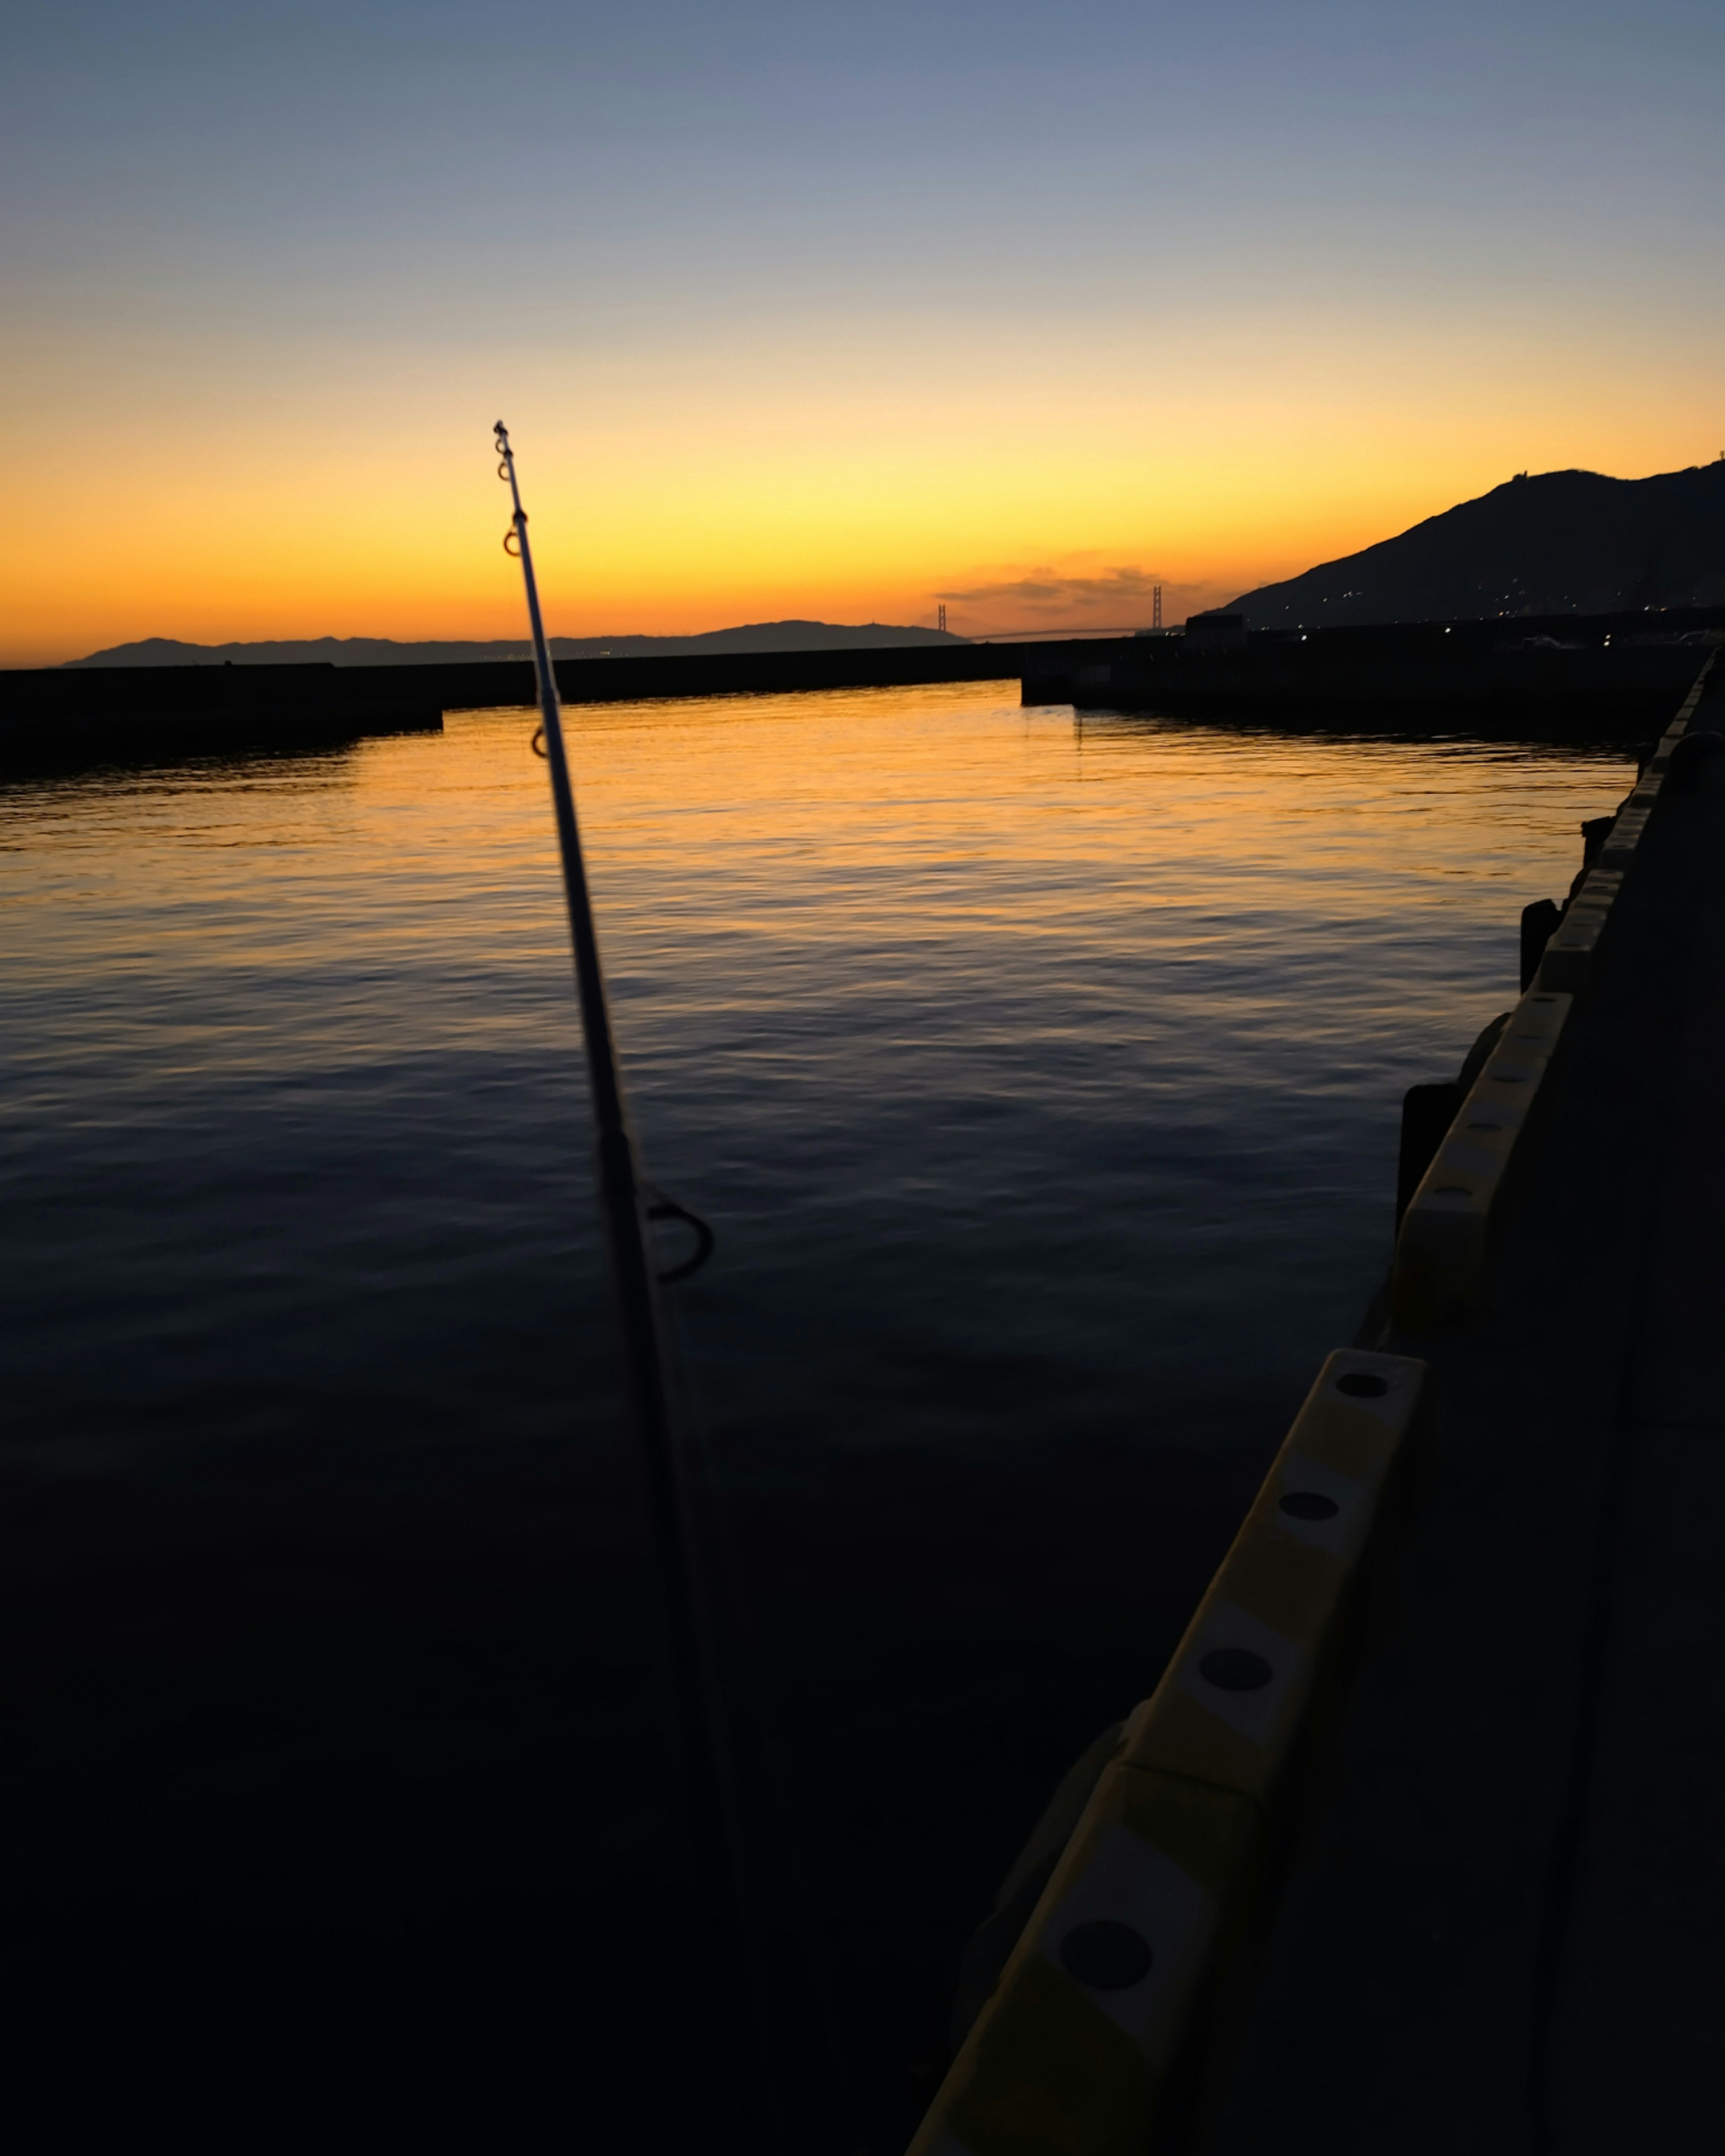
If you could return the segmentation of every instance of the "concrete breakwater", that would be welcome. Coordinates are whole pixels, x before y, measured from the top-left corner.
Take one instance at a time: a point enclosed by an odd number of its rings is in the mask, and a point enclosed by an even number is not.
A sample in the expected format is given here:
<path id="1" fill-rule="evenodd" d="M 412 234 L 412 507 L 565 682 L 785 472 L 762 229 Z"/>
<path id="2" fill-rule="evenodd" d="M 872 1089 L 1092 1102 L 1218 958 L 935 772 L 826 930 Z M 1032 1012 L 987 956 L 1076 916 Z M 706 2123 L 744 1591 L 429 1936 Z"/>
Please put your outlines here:
<path id="1" fill-rule="evenodd" d="M 1153 710 L 1263 721 L 1319 713 L 1400 712 L 1414 726 L 1460 710 L 1471 732 L 1598 733 L 1656 726 L 1693 675 L 1697 653 L 1680 639 L 1725 632 L 1725 609 L 1654 615 L 1569 616 L 1231 636 L 1197 628 L 1189 635 L 557 661 L 558 690 L 567 705 L 1019 679 L 1025 704 Z M 533 701 L 532 668 L 526 660 L 340 668 L 331 664 L 26 670 L 0 672 L 0 766 L 59 759 L 305 746 L 391 732 L 439 729 L 444 711 Z"/>
<path id="2" fill-rule="evenodd" d="M 444 706 L 433 686 L 418 681 L 370 678 L 373 673 L 393 676 L 419 670 L 343 670 L 327 664 L 275 665 L 0 671 L 0 767 L 170 754 L 193 754 L 326 746 L 372 735 L 441 730 Z"/>
<path id="3" fill-rule="evenodd" d="M 1119 650 L 1086 647 L 1055 666 L 1028 658 L 1021 677 L 1026 705 L 1070 704 L 1079 710 L 1134 710 L 1277 723 L 1301 715 L 1349 718 L 1368 711 L 1415 726 L 1457 716 L 1470 733 L 1525 734 L 1528 728 L 1574 737 L 1660 726 L 1694 675 L 1707 639 L 1725 634 L 1725 608 L 1676 613 L 1533 618 L 1244 634 L 1199 620 L 1183 636 L 1135 639 Z"/>
<path id="4" fill-rule="evenodd" d="M 382 733 L 440 728 L 444 711 L 532 703 L 536 694 L 530 661 L 478 661 L 449 665 L 339 667 L 327 664 L 36 670 L 0 672 L 0 763 L 52 757 L 307 745 Z M 1070 666 L 1070 651 L 1115 650 L 1129 639 L 1101 645 L 1060 643 L 1024 648 L 979 644 L 557 661 L 558 692 L 570 704 L 1017 679 L 1024 663 Z"/>

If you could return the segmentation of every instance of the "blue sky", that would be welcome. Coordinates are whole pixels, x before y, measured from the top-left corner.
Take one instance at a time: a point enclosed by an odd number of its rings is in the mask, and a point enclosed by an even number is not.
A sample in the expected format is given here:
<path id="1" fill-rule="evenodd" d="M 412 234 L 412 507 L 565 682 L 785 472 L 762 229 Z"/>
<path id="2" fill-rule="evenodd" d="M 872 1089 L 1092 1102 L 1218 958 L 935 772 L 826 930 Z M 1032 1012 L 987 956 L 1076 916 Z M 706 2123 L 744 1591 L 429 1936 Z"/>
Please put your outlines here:
<path id="1" fill-rule="evenodd" d="M 1301 548 L 1364 542 L 1530 464 L 1652 470 L 1720 449 L 1718 244 L 1725 13 L 1716 7 L 1076 6 L 402 6 L 20 5 L 13 0 L 0 98 L 11 527 L 89 544 L 86 608 L 26 550 L 9 560 L 29 621 L 0 623 L 8 652 L 99 633 L 129 613 L 125 563 L 218 520 L 267 557 L 270 598 L 192 544 L 182 588 L 143 575 L 137 619 L 278 634 L 299 603 L 313 634 L 345 591 L 380 634 L 462 607 L 470 482 L 456 475 L 470 404 L 482 429 L 501 399 L 537 446 L 553 501 L 602 502 L 617 545 L 570 552 L 566 605 L 626 610 L 569 626 L 712 625 L 713 611 L 793 596 L 802 560 L 810 611 L 912 604 L 1018 566 L 1153 567 L 1196 592 L 1302 566 Z M 368 585 L 357 529 L 320 568 L 316 502 L 349 475 L 399 494 L 405 524 L 364 523 L 389 560 Z M 636 511 L 665 526 L 681 500 L 692 511 L 655 557 Z M 734 526 L 737 573 L 696 557 Z M 833 530 L 848 501 L 865 539 L 846 557 Z M 77 483 L 57 489 L 44 437 L 59 444 Z M 903 533 L 883 524 L 889 485 L 905 495 Z M 915 482 L 952 445 L 950 485 Z"/>

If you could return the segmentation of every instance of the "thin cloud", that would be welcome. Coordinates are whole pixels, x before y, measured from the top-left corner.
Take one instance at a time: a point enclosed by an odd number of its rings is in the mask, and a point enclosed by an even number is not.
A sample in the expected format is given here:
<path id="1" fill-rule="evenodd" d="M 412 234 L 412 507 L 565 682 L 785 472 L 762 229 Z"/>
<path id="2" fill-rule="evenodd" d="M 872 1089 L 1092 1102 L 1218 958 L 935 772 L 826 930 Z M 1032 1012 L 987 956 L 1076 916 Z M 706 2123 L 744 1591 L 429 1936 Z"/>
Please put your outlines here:
<path id="1" fill-rule="evenodd" d="M 952 627 L 962 633 L 980 636 L 1004 634 L 1120 631 L 1152 621 L 1155 588 L 1163 588 L 1163 619 L 1171 624 L 1226 600 L 1240 588 L 1236 583 L 1219 587 L 1208 581 L 1171 581 L 1163 574 L 1134 565 L 1095 566 L 1081 557 L 1065 571 L 1050 564 L 1035 566 L 1018 575 L 1001 575 L 932 594 L 953 608 Z"/>
<path id="2" fill-rule="evenodd" d="M 1135 567 L 1116 567 L 1090 575 L 1063 575 L 1051 567 L 1040 567 L 1021 578 L 938 592 L 934 596 L 949 602 L 974 603 L 1012 602 L 1035 608 L 1069 608 L 1112 603 L 1139 603 L 1149 600 L 1160 578 Z"/>

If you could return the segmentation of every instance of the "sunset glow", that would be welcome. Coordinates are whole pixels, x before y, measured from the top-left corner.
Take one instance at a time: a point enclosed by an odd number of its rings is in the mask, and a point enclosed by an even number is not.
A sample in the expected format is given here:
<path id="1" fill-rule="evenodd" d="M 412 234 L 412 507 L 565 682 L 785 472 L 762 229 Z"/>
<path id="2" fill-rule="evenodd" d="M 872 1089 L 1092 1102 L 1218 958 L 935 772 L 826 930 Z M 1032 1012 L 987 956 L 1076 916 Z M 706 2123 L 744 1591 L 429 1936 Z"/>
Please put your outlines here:
<path id="1" fill-rule="evenodd" d="M 9 244 L 0 662 L 46 663 L 136 637 L 510 636 L 520 627 L 488 429 L 505 416 L 517 444 L 555 632 L 680 632 L 782 616 L 930 622 L 942 598 L 957 629 L 1139 622 L 1160 580 L 1173 617 L 1384 536 L 1522 470 L 1579 465 L 1633 477 L 1717 454 L 1720 300 L 1701 275 L 1717 182 L 1717 18 L 1673 6 L 1619 30 L 1553 9 L 1451 11 L 1440 34 L 1414 8 L 1153 10 L 879 10 L 864 51 L 837 13 L 775 7 L 554 10 L 520 1 L 479 18 L 459 6 L 334 12 L 87 6 L 30 13 L 8 73 Z"/>

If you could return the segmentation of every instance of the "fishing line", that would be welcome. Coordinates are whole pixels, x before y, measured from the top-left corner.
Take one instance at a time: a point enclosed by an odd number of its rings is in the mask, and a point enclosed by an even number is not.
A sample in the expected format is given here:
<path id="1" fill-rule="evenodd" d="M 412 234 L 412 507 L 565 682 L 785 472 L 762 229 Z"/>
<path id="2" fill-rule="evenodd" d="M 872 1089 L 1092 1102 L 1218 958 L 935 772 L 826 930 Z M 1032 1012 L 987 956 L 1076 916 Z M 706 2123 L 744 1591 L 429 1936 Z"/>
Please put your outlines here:
<path id="1" fill-rule="evenodd" d="M 781 2096 L 774 2071 L 768 1994 L 750 1894 L 737 1768 L 687 1482 L 670 1419 L 657 1262 L 648 1219 L 656 1198 L 642 1175 L 621 1079 L 581 844 L 555 675 L 543 624 L 528 528 L 507 430 L 501 421 L 494 429 L 499 475 L 510 487 L 513 513 L 503 547 L 521 567 L 531 630 L 544 756 L 549 770 L 594 1120 L 598 1189 L 616 1296 L 629 1404 L 643 1464 L 660 1585 L 663 1626 L 696 1885 L 706 1892 L 718 1959 L 714 2005 L 721 2015 L 738 1990 L 754 2071 L 743 2094 L 776 2110 Z M 727 1961 L 739 1981 L 729 1990 L 721 1983 Z"/>
<path id="2" fill-rule="evenodd" d="M 797 1830 L 809 1813 L 792 1802 L 790 1760 L 762 1656 L 762 1625 L 730 1510 L 723 1502 L 712 1419 L 697 1373 L 707 1359 L 697 1351 L 696 1317 L 687 1298 L 677 1297 L 665 1306 L 680 1422 L 696 1456 L 712 1561 L 711 1570 L 735 1686 L 748 1711 L 753 1753 L 753 1782 L 764 1813 L 756 1822 L 755 1846 L 774 1852 L 780 1929 L 789 1935 L 794 1967 L 783 1968 L 773 1955 L 773 2025 L 783 2045 L 793 2019 L 800 2024 L 803 2051 L 793 2060 L 778 2054 L 787 2090 L 800 2084 L 803 2098 L 803 2148 L 861 2151 L 855 2080 L 814 1912 L 818 1904 L 805 1853 L 807 1836 Z M 812 2108 L 828 2112 L 832 2132 L 828 2143 L 814 2138 L 807 2112 Z"/>

